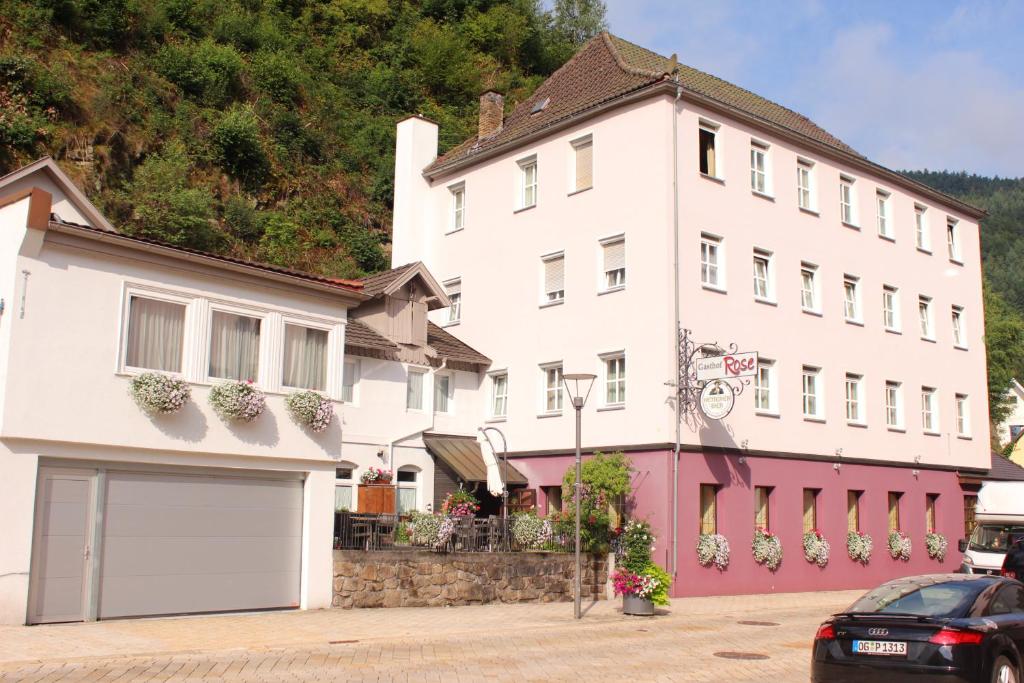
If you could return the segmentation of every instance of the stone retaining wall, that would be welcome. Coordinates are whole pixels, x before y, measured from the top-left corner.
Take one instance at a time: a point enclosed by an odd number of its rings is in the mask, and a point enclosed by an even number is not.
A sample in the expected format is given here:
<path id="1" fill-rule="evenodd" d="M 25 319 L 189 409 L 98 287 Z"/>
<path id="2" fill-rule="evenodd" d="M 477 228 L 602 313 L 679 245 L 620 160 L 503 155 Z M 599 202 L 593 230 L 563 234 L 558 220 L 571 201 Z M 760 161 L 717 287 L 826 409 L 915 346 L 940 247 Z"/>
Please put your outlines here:
<path id="1" fill-rule="evenodd" d="M 333 606 L 342 608 L 379 607 L 446 606 L 492 603 L 545 602 L 570 601 L 573 595 L 574 555 L 565 553 L 522 552 L 518 553 L 463 553 L 441 554 L 421 550 L 368 552 L 356 550 L 334 550 Z M 583 600 L 606 599 L 607 559 L 602 556 L 583 555 Z"/>

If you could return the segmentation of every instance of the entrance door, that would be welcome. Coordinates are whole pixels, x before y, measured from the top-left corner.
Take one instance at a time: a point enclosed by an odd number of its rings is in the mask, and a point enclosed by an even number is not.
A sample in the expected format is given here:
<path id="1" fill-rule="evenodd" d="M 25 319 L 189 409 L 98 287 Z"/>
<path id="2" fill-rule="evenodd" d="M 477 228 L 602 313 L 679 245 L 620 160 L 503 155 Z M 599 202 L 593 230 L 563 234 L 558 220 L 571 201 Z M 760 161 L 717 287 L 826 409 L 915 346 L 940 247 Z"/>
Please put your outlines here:
<path id="1" fill-rule="evenodd" d="M 33 564 L 33 575 L 29 621 L 33 623 L 46 623 L 84 620 L 87 610 L 89 573 L 87 569 L 92 551 L 91 546 L 96 473 L 88 470 L 65 470 L 53 468 L 41 468 L 39 475 Z"/>

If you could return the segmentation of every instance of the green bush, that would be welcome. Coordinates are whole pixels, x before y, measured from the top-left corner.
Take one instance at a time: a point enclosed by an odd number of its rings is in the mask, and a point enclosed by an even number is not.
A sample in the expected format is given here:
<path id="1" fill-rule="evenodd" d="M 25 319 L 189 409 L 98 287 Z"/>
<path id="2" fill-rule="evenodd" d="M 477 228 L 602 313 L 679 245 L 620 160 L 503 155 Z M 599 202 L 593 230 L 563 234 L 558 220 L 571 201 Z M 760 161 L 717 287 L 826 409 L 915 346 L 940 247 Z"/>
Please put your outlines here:
<path id="1" fill-rule="evenodd" d="M 228 111 L 215 126 L 211 132 L 210 139 L 217 163 L 227 172 L 250 186 L 260 184 L 268 171 L 268 162 L 261 143 L 259 121 L 251 106 L 238 106 Z"/>
<path id="2" fill-rule="evenodd" d="M 649 598 L 657 606 L 665 606 L 669 605 L 669 592 L 672 582 L 672 577 L 662 568 L 650 560 L 640 573 L 647 575 L 659 582 Z"/>
<path id="3" fill-rule="evenodd" d="M 240 95 L 241 87 L 240 76 L 244 66 L 243 58 L 232 46 L 220 45 L 209 39 L 197 43 L 169 44 L 159 50 L 154 61 L 154 68 L 162 76 L 182 89 L 185 94 L 210 107 L 222 107 Z"/>
<path id="4" fill-rule="evenodd" d="M 625 526 L 619 539 L 619 556 L 617 560 L 619 564 L 634 573 L 639 574 L 651 563 L 651 556 L 654 539 L 649 523 L 645 521 L 632 520 Z"/>
<path id="5" fill-rule="evenodd" d="M 299 99 L 302 70 L 300 66 L 289 53 L 282 51 L 261 51 L 253 56 L 250 69 L 253 81 L 257 88 L 269 95 L 274 101 L 284 103 L 292 103 Z"/>

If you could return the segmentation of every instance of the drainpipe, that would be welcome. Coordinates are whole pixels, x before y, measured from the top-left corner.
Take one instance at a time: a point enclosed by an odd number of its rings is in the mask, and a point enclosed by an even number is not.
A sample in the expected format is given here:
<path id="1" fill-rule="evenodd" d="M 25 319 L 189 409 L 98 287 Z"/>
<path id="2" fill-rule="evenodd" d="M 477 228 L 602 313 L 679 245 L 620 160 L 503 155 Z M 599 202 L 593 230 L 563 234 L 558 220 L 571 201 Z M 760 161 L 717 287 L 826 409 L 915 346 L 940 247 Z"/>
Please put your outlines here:
<path id="1" fill-rule="evenodd" d="M 680 275 L 679 252 L 679 195 L 678 172 L 678 104 L 681 98 L 682 90 L 673 69 L 673 78 L 676 82 L 676 91 L 672 111 L 672 165 L 673 187 L 673 276 L 674 280 L 673 293 L 674 308 L 673 349 L 675 373 L 674 384 L 676 391 L 674 417 L 674 427 L 675 433 L 672 469 L 672 540 L 669 567 L 669 572 L 675 581 L 678 573 L 677 561 L 678 545 L 679 464 L 681 445 L 681 422 L 682 412 L 679 381 L 680 377 L 679 337 L 680 321 Z"/>

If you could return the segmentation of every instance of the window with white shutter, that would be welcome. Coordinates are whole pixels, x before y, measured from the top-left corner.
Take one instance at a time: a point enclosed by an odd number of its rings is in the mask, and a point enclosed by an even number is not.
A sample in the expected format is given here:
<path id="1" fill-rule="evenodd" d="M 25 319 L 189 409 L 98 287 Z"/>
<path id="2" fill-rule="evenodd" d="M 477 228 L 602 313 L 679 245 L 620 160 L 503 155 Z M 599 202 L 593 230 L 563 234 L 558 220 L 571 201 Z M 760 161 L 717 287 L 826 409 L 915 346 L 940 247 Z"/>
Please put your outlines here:
<path id="1" fill-rule="evenodd" d="M 572 142 L 574 162 L 574 192 L 590 189 L 593 185 L 593 143 L 591 135 Z"/>
<path id="2" fill-rule="evenodd" d="M 606 290 L 624 287 L 626 283 L 625 241 L 622 237 L 602 242 L 603 256 L 605 279 L 604 285 Z"/>
<path id="3" fill-rule="evenodd" d="M 543 303 L 552 303 L 559 302 L 564 300 L 564 253 L 543 258 L 543 269 L 544 291 Z"/>

